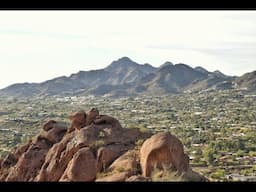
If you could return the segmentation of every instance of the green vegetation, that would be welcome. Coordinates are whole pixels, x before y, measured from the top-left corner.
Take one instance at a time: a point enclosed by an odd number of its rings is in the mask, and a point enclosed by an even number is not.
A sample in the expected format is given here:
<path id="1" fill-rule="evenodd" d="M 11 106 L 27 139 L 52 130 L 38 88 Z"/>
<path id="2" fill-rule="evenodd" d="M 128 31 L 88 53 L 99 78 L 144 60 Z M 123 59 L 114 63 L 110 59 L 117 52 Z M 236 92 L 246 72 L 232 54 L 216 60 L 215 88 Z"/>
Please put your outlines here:
<path id="1" fill-rule="evenodd" d="M 163 169 L 159 169 L 155 166 L 153 170 L 152 171 L 151 175 L 152 181 L 157 182 L 170 182 L 170 181 L 172 182 L 185 181 L 183 177 L 183 175 L 179 175 L 177 171 L 173 171 L 172 168 L 164 165 L 162 165 L 163 167 Z"/>
<path id="2" fill-rule="evenodd" d="M 128 128 L 138 128 L 143 131 L 150 131 L 154 132 L 167 131 L 177 136 L 183 143 L 185 148 L 185 152 L 189 154 L 191 166 L 210 179 L 219 181 L 232 180 L 227 175 L 234 174 L 239 174 L 245 176 L 255 176 L 256 150 L 256 106 L 255 93 L 254 95 L 238 90 L 221 91 L 198 93 L 189 93 L 176 95 L 156 96 L 152 96 L 146 95 L 138 97 L 133 97 L 115 99 L 103 97 L 82 96 L 76 97 L 55 97 L 40 99 L 32 99 L 0 100 L 0 155 L 3 156 L 7 154 L 9 150 L 18 144 L 24 142 L 38 133 L 45 121 L 52 119 L 59 121 L 64 121 L 69 124 L 68 115 L 73 112 L 80 110 L 88 110 L 93 107 L 97 107 L 101 114 L 105 114 L 110 115 L 118 119 L 123 127 Z M 104 137 L 104 133 L 99 133 L 99 139 Z M 94 145 L 101 146 L 100 141 Z"/>

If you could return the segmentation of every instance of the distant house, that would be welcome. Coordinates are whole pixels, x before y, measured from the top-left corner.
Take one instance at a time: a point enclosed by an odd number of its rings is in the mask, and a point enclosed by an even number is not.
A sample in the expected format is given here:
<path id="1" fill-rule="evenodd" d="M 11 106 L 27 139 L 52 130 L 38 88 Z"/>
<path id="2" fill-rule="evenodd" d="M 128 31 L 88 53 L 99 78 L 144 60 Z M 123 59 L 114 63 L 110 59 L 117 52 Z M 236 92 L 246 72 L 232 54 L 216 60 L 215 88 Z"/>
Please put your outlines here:
<path id="1" fill-rule="evenodd" d="M 195 115 L 200 115 L 204 112 L 194 112 Z"/>

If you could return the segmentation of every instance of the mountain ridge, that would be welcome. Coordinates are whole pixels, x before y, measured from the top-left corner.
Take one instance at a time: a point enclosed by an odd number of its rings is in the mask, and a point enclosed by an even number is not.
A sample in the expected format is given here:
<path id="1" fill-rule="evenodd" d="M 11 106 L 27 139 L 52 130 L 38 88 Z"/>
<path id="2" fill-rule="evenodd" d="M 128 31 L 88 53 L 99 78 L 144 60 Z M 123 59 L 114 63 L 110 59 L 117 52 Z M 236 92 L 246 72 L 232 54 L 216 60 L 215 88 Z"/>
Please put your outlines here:
<path id="1" fill-rule="evenodd" d="M 234 86 L 239 87 L 248 86 L 248 90 L 255 90 L 254 82 L 256 81 L 256 75 L 248 73 L 239 77 L 227 75 L 218 70 L 210 72 L 202 67 L 198 66 L 194 68 L 186 64 L 182 63 L 174 64 L 168 61 L 158 67 L 154 67 L 148 63 L 140 64 L 127 57 L 123 57 L 111 62 L 106 68 L 86 71 L 81 70 L 68 76 L 62 76 L 58 77 L 38 83 L 16 83 L 0 90 L 0 95 L 3 97 L 23 97 L 67 95 L 89 94 L 102 96 L 103 95 L 107 95 L 117 97 L 145 94 L 173 94 L 185 92 L 198 91 L 209 89 L 219 89 L 218 85 L 227 82 L 226 86 L 220 86 L 223 89 L 232 89 Z M 247 84 L 246 81 L 250 81 Z"/>

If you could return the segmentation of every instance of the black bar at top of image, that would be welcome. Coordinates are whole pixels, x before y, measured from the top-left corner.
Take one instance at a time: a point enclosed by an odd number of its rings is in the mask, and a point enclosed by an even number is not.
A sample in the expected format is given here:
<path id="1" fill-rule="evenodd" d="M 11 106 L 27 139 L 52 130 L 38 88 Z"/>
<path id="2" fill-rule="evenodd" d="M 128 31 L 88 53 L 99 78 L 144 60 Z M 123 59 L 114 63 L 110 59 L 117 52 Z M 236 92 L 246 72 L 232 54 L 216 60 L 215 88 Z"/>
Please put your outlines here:
<path id="1" fill-rule="evenodd" d="M 230 2 L 217 0 L 212 1 L 180 0 L 163 0 L 161 1 L 157 0 L 125 1 L 109 0 L 105 1 L 87 0 L 76 0 L 69 1 L 65 0 L 43 1 L 15 1 L 10 0 L 6 1 L 0 1 L 0 9 L 3 10 L 256 10 L 256 6 L 254 5 L 253 1 L 234 1 Z"/>

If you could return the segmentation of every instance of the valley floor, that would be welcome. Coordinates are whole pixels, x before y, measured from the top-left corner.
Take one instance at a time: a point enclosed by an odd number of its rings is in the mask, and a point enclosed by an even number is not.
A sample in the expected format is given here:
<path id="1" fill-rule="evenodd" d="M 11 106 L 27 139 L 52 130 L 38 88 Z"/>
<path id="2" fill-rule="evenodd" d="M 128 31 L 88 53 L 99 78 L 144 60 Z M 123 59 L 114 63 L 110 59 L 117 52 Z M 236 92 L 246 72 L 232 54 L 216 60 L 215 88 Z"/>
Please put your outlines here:
<path id="1" fill-rule="evenodd" d="M 195 171 L 201 172 L 205 176 L 214 181 L 255 181 L 256 165 L 256 104 L 255 93 L 247 93 L 241 90 L 230 90 L 226 91 L 197 93 L 189 93 L 177 95 L 155 96 L 128 97 L 116 99 L 104 97 L 83 96 L 75 97 L 62 97 L 19 99 L 0 99 L 0 152 L 1 156 L 5 156 L 11 148 L 26 141 L 37 134 L 45 120 L 53 119 L 59 121 L 63 121 L 68 124 L 67 118 L 70 113 L 81 109 L 87 111 L 93 107 L 97 107 L 101 114 L 107 114 L 117 118 L 124 128 L 139 128 L 144 131 L 150 131 L 154 132 L 167 131 L 181 139 L 190 158 L 190 163 Z"/>

